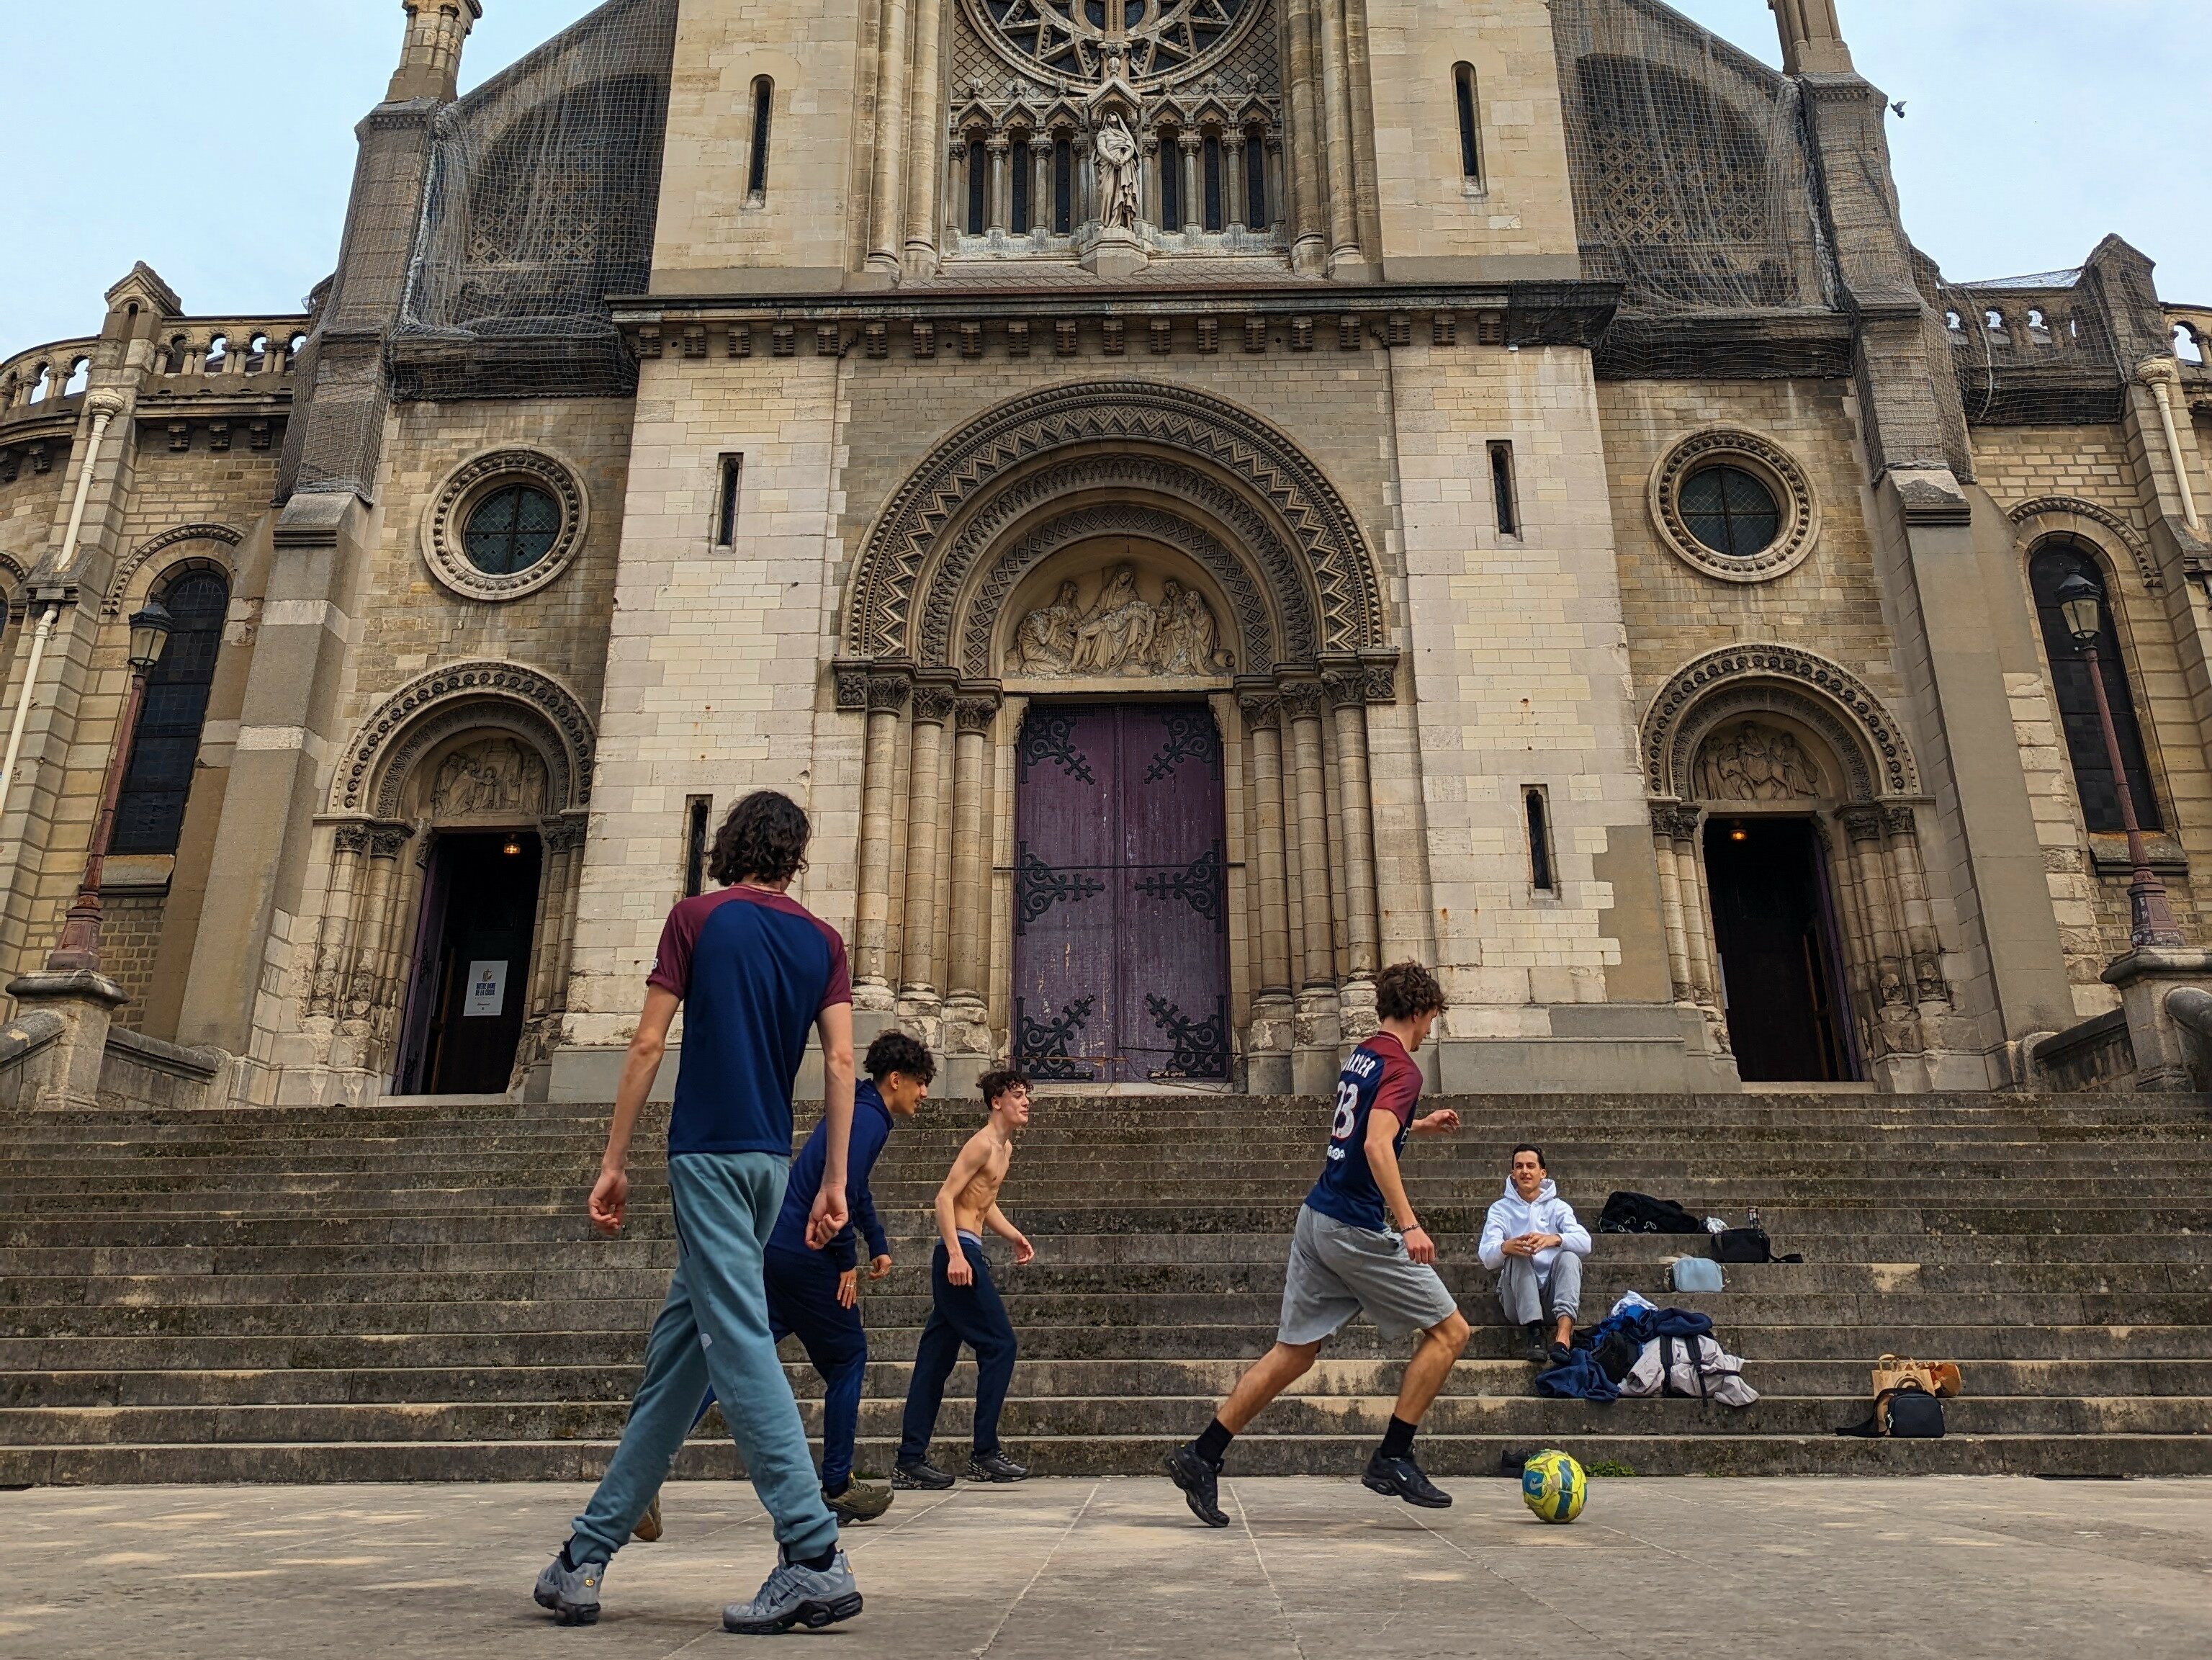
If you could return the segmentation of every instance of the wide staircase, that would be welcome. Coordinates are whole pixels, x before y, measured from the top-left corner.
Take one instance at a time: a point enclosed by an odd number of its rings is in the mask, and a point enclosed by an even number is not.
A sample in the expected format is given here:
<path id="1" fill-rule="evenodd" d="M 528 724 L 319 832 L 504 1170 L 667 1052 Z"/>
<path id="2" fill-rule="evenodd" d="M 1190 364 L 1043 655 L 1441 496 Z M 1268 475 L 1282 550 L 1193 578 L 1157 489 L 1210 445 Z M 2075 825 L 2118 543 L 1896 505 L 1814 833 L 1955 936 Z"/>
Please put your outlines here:
<path id="1" fill-rule="evenodd" d="M 1422 1433 L 1424 1462 L 1441 1475 L 1494 1472 L 1504 1449 L 1554 1444 L 1639 1474 L 1938 1471 L 2098 1475 L 2212 1473 L 2212 1110 L 2203 1098 L 1753 1096 L 1461 1098 L 1462 1134 L 1409 1146 L 1410 1187 L 1476 1335 Z M 594 1237 L 582 1214 L 603 1133 L 604 1109 L 450 1102 L 367 1110 L 17 1115 L 0 1120 L 0 1484 L 579 1478 L 596 1475 L 620 1431 L 643 1341 L 674 1254 L 654 1117 L 641 1128 L 630 1226 L 618 1240 Z M 1147 1099 L 1046 1097 L 1021 1145 L 1003 1202 L 1040 1248 L 1033 1266 L 999 1272 L 1024 1347 L 1004 1428 L 1012 1451 L 1042 1473 L 1150 1473 L 1272 1339 L 1289 1224 L 1316 1166 L 1327 1118 L 1312 1101 L 1189 1096 Z M 1753 1205 L 1793 1264 L 1730 1267 L 1720 1294 L 1668 1294 L 1664 1261 L 1698 1240 L 1598 1235 L 1584 1293 L 1593 1319 L 1627 1290 L 1707 1312 L 1764 1398 L 1743 1411 L 1679 1398 L 1592 1404 L 1540 1399 L 1474 1260 L 1474 1238 L 1516 1139 L 1541 1140 L 1554 1175 L 1589 1221 L 1613 1188 L 1652 1192 L 1738 1221 Z M 927 1293 L 930 1198 L 975 1110 L 933 1103 L 891 1140 L 874 1181 L 897 1264 L 864 1300 L 872 1344 L 860 1464 L 886 1470 Z M 1387 1420 L 1401 1355 L 1356 1323 L 1237 1445 L 1232 1468 L 1244 1474 L 1354 1471 Z M 1831 1432 L 1867 1415 L 1869 1363 L 1885 1350 L 1960 1362 L 1966 1382 L 1942 1442 L 1860 1441 Z M 735 1475 L 733 1451 L 712 1416 L 684 1453 L 679 1475 Z M 970 1416 L 974 1373 L 963 1364 L 939 1424 L 939 1457 L 957 1459 Z M 790 1370 L 812 1425 L 819 1383 L 797 1363 Z"/>

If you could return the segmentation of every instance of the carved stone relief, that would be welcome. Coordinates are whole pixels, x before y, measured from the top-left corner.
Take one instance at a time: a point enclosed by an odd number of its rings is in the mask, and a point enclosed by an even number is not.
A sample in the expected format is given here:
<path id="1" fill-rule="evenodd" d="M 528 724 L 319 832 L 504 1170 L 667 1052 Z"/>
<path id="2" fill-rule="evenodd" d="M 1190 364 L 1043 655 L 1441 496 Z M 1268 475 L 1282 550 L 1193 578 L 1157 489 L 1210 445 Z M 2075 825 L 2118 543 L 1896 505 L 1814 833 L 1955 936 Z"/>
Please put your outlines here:
<path id="1" fill-rule="evenodd" d="M 1234 661 L 1221 645 L 1218 624 L 1206 599 L 1195 589 L 1172 577 L 1164 579 L 1158 601 L 1148 600 L 1139 590 L 1135 567 L 1123 562 L 1109 569 L 1087 608 L 1082 605 L 1076 581 L 1061 581 L 1051 603 L 1027 612 L 1017 628 L 1009 665 L 1016 672 L 1035 676 L 1177 675 L 1211 676 L 1229 672 Z"/>
<path id="2" fill-rule="evenodd" d="M 1819 797 L 1824 793 L 1822 771 L 1794 735 L 1782 729 L 1748 721 L 1712 735 L 1700 749 L 1695 773 L 1698 794 L 1706 801 L 1778 802 Z"/>
<path id="3" fill-rule="evenodd" d="M 425 804 L 430 815 L 439 818 L 496 813 L 536 817 L 544 812 L 547 781 L 540 757 L 512 737 L 498 736 L 456 750 L 439 765 Z"/>

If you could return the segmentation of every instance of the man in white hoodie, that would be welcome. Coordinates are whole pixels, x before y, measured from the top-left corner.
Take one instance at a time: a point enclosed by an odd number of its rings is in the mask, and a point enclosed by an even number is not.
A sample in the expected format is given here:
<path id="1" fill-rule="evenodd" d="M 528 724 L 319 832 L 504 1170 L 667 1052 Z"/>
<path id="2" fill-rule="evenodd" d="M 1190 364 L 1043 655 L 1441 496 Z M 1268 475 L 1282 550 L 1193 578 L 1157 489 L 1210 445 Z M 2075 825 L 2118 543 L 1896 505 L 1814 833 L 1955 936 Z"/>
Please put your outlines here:
<path id="1" fill-rule="evenodd" d="M 1591 1249 L 1590 1237 L 1549 1179 L 1540 1148 L 1525 1144 L 1513 1149 L 1510 1177 L 1504 1195 L 1490 1207 L 1478 1250 L 1483 1266 L 1498 1273 L 1498 1294 L 1509 1320 L 1525 1328 L 1528 1342 L 1528 1359 L 1538 1365 L 1559 1365 L 1567 1359 L 1580 1298 L 1582 1259 Z M 1547 1315 L 1555 1324 L 1549 1347 L 1546 1347 L 1543 1326 Z"/>

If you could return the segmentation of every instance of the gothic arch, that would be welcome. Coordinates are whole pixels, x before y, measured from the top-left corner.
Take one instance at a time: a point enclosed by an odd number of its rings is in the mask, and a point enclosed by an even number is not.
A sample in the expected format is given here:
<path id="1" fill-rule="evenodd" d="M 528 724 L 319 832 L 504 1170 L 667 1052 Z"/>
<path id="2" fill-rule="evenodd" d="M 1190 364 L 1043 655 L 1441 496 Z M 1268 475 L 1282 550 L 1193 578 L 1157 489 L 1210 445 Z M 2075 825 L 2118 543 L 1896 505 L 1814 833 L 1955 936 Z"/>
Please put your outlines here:
<path id="1" fill-rule="evenodd" d="M 2106 508 L 2075 497 L 2051 496 L 2027 501 L 2009 509 L 2008 516 L 2017 531 L 2015 544 L 2023 562 L 2039 544 L 2055 536 L 2069 536 L 2099 547 L 2112 567 L 2122 565 L 2121 551 L 2130 557 L 2146 591 L 2158 593 L 2163 585 L 2148 544 L 2123 518 Z"/>
<path id="2" fill-rule="evenodd" d="M 966 574 L 992 543 L 1057 492 L 1106 489 L 1173 498 L 1231 528 L 1261 569 L 1290 653 L 1354 652 L 1388 645 L 1379 575 L 1353 515 L 1326 478 L 1284 434 L 1247 411 L 1192 389 L 1142 381 L 1083 382 L 1023 396 L 988 412 L 939 447 L 895 493 L 865 545 L 854 577 L 845 630 L 848 654 L 950 663 L 951 613 Z M 1288 637 L 1301 625 L 1314 630 L 1310 646 Z"/>
<path id="3" fill-rule="evenodd" d="M 140 571 L 167 550 L 184 543 L 202 542 L 215 544 L 223 550 L 209 557 L 228 575 L 234 575 L 234 558 L 231 552 L 243 539 L 240 532 L 227 526 L 204 523 L 179 526 L 158 534 L 142 544 L 119 561 L 102 602 L 101 613 L 105 617 L 118 615 Z"/>
<path id="4" fill-rule="evenodd" d="M 573 692 L 551 677 L 517 664 L 477 660 L 448 666 L 420 677 L 391 694 L 364 722 L 349 745 L 331 790 L 331 809 L 390 821 L 398 816 L 404 787 L 414 766 L 445 739 L 469 728 L 504 729 L 535 748 L 547 769 L 546 809 L 551 813 L 580 812 L 588 807 L 594 734 L 589 716 Z"/>
<path id="5" fill-rule="evenodd" d="M 1765 710 L 1787 714 L 1818 733 L 1831 747 L 1846 774 L 1838 798 L 1856 803 L 1919 794 L 1917 766 L 1904 735 L 1879 698 L 1863 682 L 1838 665 L 1808 651 L 1772 644 L 1742 644 L 1705 654 L 1675 672 L 1655 696 L 1642 724 L 1642 748 L 1649 793 L 1656 800 L 1686 800 L 1694 794 L 1691 769 L 1705 735 L 1727 719 Z"/>

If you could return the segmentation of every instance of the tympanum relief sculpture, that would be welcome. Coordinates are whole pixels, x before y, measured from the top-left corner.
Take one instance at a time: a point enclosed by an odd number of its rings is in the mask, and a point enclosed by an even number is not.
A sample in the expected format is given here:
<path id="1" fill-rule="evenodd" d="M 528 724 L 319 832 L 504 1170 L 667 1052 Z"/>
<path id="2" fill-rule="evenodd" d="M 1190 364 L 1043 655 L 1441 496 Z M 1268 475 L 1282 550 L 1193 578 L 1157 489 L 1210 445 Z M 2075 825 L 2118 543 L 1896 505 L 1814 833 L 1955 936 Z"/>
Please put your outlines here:
<path id="1" fill-rule="evenodd" d="M 1793 735 L 1779 729 L 1749 721 L 1710 738 L 1700 750 L 1696 771 L 1696 783 L 1701 800 L 1757 803 L 1816 798 L 1823 792 L 1820 769 Z"/>
<path id="2" fill-rule="evenodd" d="M 540 758 L 513 738 L 496 737 L 457 750 L 440 763 L 425 806 L 434 818 L 495 813 L 534 817 L 544 812 L 546 775 Z"/>
<path id="3" fill-rule="evenodd" d="M 1159 601 L 1147 600 L 1139 591 L 1134 567 L 1122 563 L 1109 570 L 1089 607 L 1082 606 L 1077 581 L 1061 581 L 1051 603 L 1026 613 L 1017 629 L 1008 666 L 1016 673 L 1035 676 L 1169 675 L 1211 676 L 1229 672 L 1234 661 L 1220 643 L 1218 625 L 1208 602 L 1197 590 L 1171 576 L 1163 580 Z"/>

